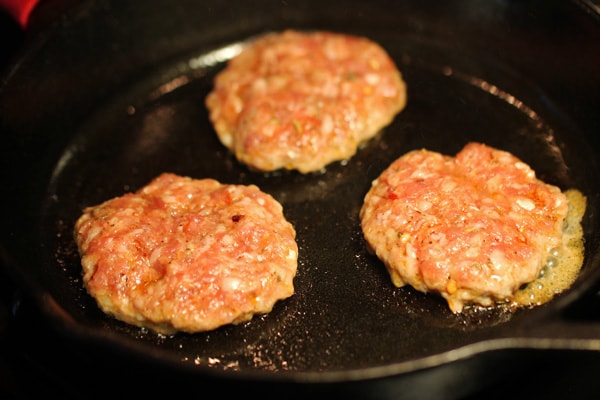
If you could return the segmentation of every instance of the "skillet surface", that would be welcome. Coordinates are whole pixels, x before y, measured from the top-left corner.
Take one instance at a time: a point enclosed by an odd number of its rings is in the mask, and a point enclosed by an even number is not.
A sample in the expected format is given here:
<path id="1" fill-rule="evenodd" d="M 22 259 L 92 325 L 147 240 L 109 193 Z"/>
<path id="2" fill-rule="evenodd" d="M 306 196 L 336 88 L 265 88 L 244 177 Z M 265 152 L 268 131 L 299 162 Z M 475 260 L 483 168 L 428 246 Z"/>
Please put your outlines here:
<path id="1" fill-rule="evenodd" d="M 600 326 L 565 323 L 562 310 L 599 284 L 599 171 L 590 132 L 599 125 L 598 117 L 589 113 L 598 102 L 600 65 L 593 43 L 600 37 L 598 23 L 572 4 L 541 7 L 541 1 L 518 7 L 509 2 L 491 2 L 487 7 L 458 1 L 433 12 L 408 1 L 391 7 L 376 2 L 367 6 L 330 3 L 319 6 L 262 2 L 269 18 L 249 9 L 234 10 L 219 4 L 200 7 L 182 2 L 171 9 L 168 21 L 161 20 L 165 4 L 150 2 L 142 19 L 128 2 L 85 2 L 31 44 L 5 80 L 0 97 L 3 139 L 7 145 L 2 174 L 10 193 L 2 210 L 7 229 L 2 233 L 4 262 L 26 284 L 50 318 L 68 335 L 107 343 L 168 365 L 208 373 L 268 379 L 340 380 L 391 375 L 442 364 L 483 351 L 512 347 L 600 348 Z M 563 188 L 577 187 L 589 197 L 585 219 L 586 259 L 581 276 L 571 290 L 544 306 L 511 314 L 498 310 L 480 310 L 453 316 L 440 298 L 393 287 L 382 264 L 366 251 L 358 222 L 358 210 L 371 181 L 396 157 L 420 147 L 454 155 L 467 141 L 480 141 L 512 152 L 535 168 L 540 178 Z M 82 287 L 79 263 L 71 228 L 84 207 L 135 190 L 163 171 L 200 178 L 211 177 L 227 183 L 253 183 L 279 200 L 297 231 L 300 254 L 295 296 L 276 305 L 273 312 L 244 324 L 199 334 L 163 337 L 120 323 L 101 313 Z M 396 61 L 408 85 L 408 105 L 395 121 L 347 162 L 331 164 L 325 173 L 303 175 L 292 172 L 264 174 L 249 171 L 218 143 L 203 104 L 215 74 L 246 40 L 267 31 L 289 28 L 325 29 L 367 36 L 381 44 Z M 553 56 L 566 53 L 577 56 L 567 61 Z M 533 60 L 523 58 L 530 51 L 538 52 Z M 559 13 L 564 25 L 553 26 Z M 548 44 L 545 34 L 559 40 Z"/>

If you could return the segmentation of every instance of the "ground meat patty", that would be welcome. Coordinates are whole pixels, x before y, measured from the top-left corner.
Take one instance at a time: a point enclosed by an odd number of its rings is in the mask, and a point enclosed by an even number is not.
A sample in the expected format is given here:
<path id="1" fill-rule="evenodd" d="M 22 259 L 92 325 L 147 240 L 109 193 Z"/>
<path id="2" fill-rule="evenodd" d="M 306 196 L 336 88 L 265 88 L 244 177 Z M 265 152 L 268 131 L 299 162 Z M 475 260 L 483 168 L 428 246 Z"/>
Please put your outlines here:
<path id="1" fill-rule="evenodd" d="M 461 312 L 465 304 L 474 303 L 486 306 L 498 301 L 510 301 L 522 285 L 536 279 L 549 257 L 562 247 L 563 225 L 569 206 L 567 198 L 559 188 L 540 181 L 530 167 L 511 154 L 479 143 L 468 143 L 454 158 L 423 149 L 410 152 L 397 159 L 374 181 L 364 200 L 360 215 L 363 233 L 369 247 L 385 264 L 396 286 L 410 285 L 422 292 L 436 292 L 445 298 L 452 312 Z"/>
<path id="2" fill-rule="evenodd" d="M 102 310 L 126 322 L 167 334 L 182 331 L 190 333 L 211 330 L 226 324 L 249 321 L 254 314 L 270 312 L 277 301 L 291 296 L 294 292 L 293 279 L 296 273 L 298 250 L 293 226 L 285 219 L 280 203 L 253 185 L 226 185 L 212 179 L 195 179 L 164 173 L 139 190 L 86 209 L 76 223 L 74 233 L 81 257 L 84 283 L 88 291 L 97 301 Z"/>
<path id="3" fill-rule="evenodd" d="M 270 33 L 256 40 L 230 61 L 226 68 L 216 77 L 213 91 L 205 98 L 211 121 L 222 144 L 231 150 L 240 161 L 257 170 L 295 169 L 303 173 L 320 170 L 333 161 L 348 159 L 355 154 L 360 144 L 371 138 L 392 121 L 396 114 L 404 108 L 406 100 L 406 86 L 393 61 L 381 46 L 365 38 L 328 32 L 302 32 L 289 30 L 279 33 Z"/>

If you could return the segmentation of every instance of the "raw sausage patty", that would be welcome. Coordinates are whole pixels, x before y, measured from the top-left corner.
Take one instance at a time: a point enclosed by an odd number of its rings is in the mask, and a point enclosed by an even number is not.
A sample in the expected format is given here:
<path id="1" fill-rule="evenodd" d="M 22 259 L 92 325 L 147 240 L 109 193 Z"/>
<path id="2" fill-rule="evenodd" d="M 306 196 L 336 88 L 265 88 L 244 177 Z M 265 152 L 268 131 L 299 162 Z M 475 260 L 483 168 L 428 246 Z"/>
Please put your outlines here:
<path id="1" fill-rule="evenodd" d="M 222 144 L 231 150 L 239 160 L 256 170 L 269 171 L 280 169 L 295 169 L 303 173 L 320 170 L 333 161 L 346 160 L 355 154 L 360 144 L 371 138 L 392 121 L 396 114 L 404 108 L 406 101 L 406 86 L 393 61 L 381 46 L 365 38 L 328 32 L 314 32 L 310 33 L 288 30 L 283 32 L 267 34 L 251 43 L 217 75 L 212 92 L 206 97 L 206 105 L 212 122 Z"/>
<path id="2" fill-rule="evenodd" d="M 270 312 L 277 301 L 291 296 L 294 292 L 293 279 L 296 273 L 298 250 L 293 226 L 285 219 L 280 203 L 253 185 L 226 185 L 212 179 L 195 179 L 164 173 L 139 190 L 86 209 L 76 223 L 74 233 L 81 257 L 84 285 L 103 311 L 131 324 L 152 329 L 160 333 L 171 334 L 177 331 L 194 332 L 211 330 L 223 325 L 250 320 L 254 314 Z"/>
<path id="3" fill-rule="evenodd" d="M 436 292 L 445 298 L 452 312 L 460 312 L 465 304 L 476 303 L 485 306 L 510 301 L 521 286 L 536 279 L 550 258 L 555 259 L 563 245 L 563 226 L 569 210 L 568 197 L 558 188 L 540 181 L 530 167 L 511 154 L 479 143 L 469 143 L 454 158 L 423 149 L 410 152 L 397 159 L 374 181 L 364 200 L 360 215 L 363 232 L 368 245 L 385 264 L 396 286 L 410 285 L 422 292 Z"/>

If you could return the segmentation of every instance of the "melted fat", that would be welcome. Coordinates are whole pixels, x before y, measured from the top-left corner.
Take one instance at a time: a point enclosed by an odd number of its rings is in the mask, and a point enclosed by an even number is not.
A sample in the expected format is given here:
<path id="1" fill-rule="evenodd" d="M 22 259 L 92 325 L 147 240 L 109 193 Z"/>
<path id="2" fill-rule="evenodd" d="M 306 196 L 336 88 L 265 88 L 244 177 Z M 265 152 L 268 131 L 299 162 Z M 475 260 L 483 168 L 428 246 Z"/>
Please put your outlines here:
<path id="1" fill-rule="evenodd" d="M 551 255 L 540 276 L 515 294 L 512 302 L 517 306 L 535 306 L 548 302 L 557 294 L 569 288 L 576 279 L 583 264 L 584 246 L 583 229 L 581 223 L 586 207 L 586 198 L 579 190 L 571 189 L 564 192 L 570 204 L 563 230 L 563 240 L 562 247 L 555 254 Z"/>

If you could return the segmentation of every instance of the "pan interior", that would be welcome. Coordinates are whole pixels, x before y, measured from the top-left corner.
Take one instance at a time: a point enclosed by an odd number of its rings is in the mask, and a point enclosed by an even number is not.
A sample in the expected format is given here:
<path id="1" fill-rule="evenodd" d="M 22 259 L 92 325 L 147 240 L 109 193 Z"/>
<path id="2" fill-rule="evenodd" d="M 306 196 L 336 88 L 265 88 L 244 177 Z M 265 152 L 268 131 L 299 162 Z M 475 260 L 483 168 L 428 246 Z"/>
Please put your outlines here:
<path id="1" fill-rule="evenodd" d="M 204 101 L 215 75 L 245 42 L 232 42 L 218 48 L 196 53 L 162 64 L 108 101 L 77 129 L 54 171 L 43 208 L 42 233 L 44 269 L 57 271 L 50 275 L 51 287 L 60 287 L 51 295 L 77 322 L 98 331 L 110 332 L 162 353 L 183 364 L 229 371 L 309 372 L 357 370 L 394 364 L 438 354 L 482 340 L 505 336 L 529 309 L 512 314 L 500 309 L 471 309 L 454 316 L 440 297 L 420 293 L 408 287 L 394 288 L 382 263 L 366 251 L 357 216 L 370 182 L 393 160 L 410 150 L 424 148 L 452 155 L 470 141 L 479 141 L 511 152 L 532 166 L 540 178 L 564 189 L 576 187 L 585 192 L 593 190 L 594 171 L 588 171 L 572 153 L 585 152 L 585 143 L 565 154 L 573 132 L 567 117 L 556 113 L 558 108 L 532 85 L 509 68 L 484 59 L 452 53 L 438 43 L 411 36 L 394 37 L 381 34 L 376 38 L 390 52 L 408 85 L 408 105 L 394 121 L 347 162 L 330 164 L 324 172 L 303 175 L 292 171 L 268 173 L 252 172 L 238 162 L 219 142 L 208 119 Z M 287 218 L 295 225 L 300 253 L 295 295 L 277 304 L 271 313 L 236 326 L 226 326 L 211 332 L 164 337 L 121 323 L 102 313 L 82 287 L 79 259 L 71 231 L 83 208 L 139 188 L 164 171 L 199 178 L 211 177 L 225 183 L 255 184 L 282 203 Z M 596 231 L 591 220 L 586 228 L 587 236 Z"/>

